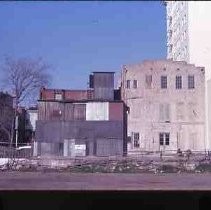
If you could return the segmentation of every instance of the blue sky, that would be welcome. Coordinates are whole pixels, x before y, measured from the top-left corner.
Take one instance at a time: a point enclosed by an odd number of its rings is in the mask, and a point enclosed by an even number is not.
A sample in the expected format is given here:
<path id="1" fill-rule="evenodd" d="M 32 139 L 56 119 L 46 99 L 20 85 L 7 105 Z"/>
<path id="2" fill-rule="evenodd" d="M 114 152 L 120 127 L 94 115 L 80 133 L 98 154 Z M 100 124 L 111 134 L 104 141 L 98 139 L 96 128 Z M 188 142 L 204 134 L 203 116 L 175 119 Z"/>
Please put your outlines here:
<path id="1" fill-rule="evenodd" d="M 140 62 L 145 59 L 157 59 L 166 57 L 166 38 L 165 7 L 161 5 L 160 1 L 130 1 L 117 2 L 113 1 L 106 2 L 102 1 L 79 2 L 75 1 L 48 2 L 40 1 L 14 2 L 0 2 L 0 65 L 3 61 L 4 55 L 13 56 L 17 58 L 22 57 L 28 57 L 33 58 L 42 57 L 45 61 L 53 66 L 51 72 L 53 79 L 51 87 L 58 88 L 83 89 L 87 87 L 88 76 L 91 71 L 120 71 L 121 65 Z"/>

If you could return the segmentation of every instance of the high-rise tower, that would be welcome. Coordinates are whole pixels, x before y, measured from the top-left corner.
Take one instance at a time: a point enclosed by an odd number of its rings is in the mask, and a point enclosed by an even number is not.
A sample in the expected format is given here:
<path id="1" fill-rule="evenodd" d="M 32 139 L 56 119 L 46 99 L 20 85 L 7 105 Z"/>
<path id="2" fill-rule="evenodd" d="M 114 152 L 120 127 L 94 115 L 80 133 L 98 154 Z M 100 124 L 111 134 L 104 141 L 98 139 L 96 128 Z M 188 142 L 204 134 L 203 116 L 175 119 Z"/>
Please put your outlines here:
<path id="1" fill-rule="evenodd" d="M 206 119 L 206 131 L 207 149 L 211 149 L 211 110 L 208 111 L 208 107 L 211 107 L 208 103 L 208 101 L 211 101 L 210 96 L 211 92 L 210 88 L 211 76 L 211 2 L 201 1 L 165 1 L 167 18 L 167 58 L 172 59 L 176 61 L 185 61 L 189 63 L 194 64 L 197 66 L 205 66 L 205 93 Z"/>

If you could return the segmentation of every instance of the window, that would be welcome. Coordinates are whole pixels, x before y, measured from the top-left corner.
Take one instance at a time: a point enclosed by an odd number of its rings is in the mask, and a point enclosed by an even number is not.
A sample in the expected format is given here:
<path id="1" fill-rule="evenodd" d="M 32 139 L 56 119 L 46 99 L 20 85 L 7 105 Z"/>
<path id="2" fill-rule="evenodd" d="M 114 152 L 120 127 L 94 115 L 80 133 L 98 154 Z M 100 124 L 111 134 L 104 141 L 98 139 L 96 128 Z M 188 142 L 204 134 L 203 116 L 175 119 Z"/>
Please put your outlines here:
<path id="1" fill-rule="evenodd" d="M 159 109 L 159 115 L 160 121 L 167 122 L 171 121 L 170 120 L 170 105 L 168 104 L 160 104 Z"/>
<path id="2" fill-rule="evenodd" d="M 164 136 L 161 132 L 159 135 L 160 145 L 164 145 Z"/>
<path id="3" fill-rule="evenodd" d="M 194 89 L 194 85 L 195 87 L 194 82 L 194 76 L 193 75 L 189 75 L 188 78 L 188 89 Z"/>
<path id="4" fill-rule="evenodd" d="M 162 89 L 166 89 L 167 87 L 167 76 L 161 76 L 161 87 Z"/>
<path id="5" fill-rule="evenodd" d="M 139 133 L 133 133 L 134 143 L 134 147 L 137 147 L 135 148 L 139 147 Z"/>
<path id="6" fill-rule="evenodd" d="M 169 19 L 169 25 L 173 24 L 172 23 L 172 16 L 170 16 Z"/>
<path id="7" fill-rule="evenodd" d="M 137 88 L 137 80 L 134 80 L 133 83 L 133 88 Z"/>
<path id="8" fill-rule="evenodd" d="M 176 89 L 182 89 L 182 76 L 176 76 Z"/>
<path id="9" fill-rule="evenodd" d="M 173 38 L 172 37 L 172 32 L 173 34 L 172 30 L 169 30 L 169 39 Z"/>
<path id="10" fill-rule="evenodd" d="M 55 93 L 55 100 L 62 100 L 62 94 L 60 93 Z"/>
<path id="11" fill-rule="evenodd" d="M 126 88 L 130 89 L 130 80 L 127 80 L 126 83 Z"/>
<path id="12" fill-rule="evenodd" d="M 171 54 L 173 47 L 173 45 L 171 43 L 169 46 L 169 51 Z"/>
<path id="13" fill-rule="evenodd" d="M 162 146 L 165 145 L 169 145 L 170 143 L 170 133 L 160 133 L 159 136 L 160 145 Z"/>
<path id="14" fill-rule="evenodd" d="M 146 88 L 151 88 L 152 86 L 152 75 L 146 75 L 145 80 Z"/>

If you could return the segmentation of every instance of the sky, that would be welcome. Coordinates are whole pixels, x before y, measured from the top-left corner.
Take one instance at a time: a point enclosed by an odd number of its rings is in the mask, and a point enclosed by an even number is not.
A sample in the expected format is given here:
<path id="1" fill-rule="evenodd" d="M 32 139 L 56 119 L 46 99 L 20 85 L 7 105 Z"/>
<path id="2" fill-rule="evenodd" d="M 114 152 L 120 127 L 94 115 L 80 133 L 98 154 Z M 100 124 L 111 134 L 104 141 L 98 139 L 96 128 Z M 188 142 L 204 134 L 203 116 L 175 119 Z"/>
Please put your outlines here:
<path id="1" fill-rule="evenodd" d="M 88 75 L 93 71 L 111 71 L 120 72 L 122 65 L 127 64 L 139 63 L 143 60 L 148 59 L 166 59 L 166 35 L 165 8 L 160 1 L 107 1 L 92 1 L 88 2 L 78 1 L 57 1 L 48 2 L 40 1 L 31 1 L 25 2 L 14 1 L 10 2 L 0 2 L 0 67 L 3 63 L 4 55 L 16 58 L 26 57 L 34 59 L 42 57 L 44 61 L 53 67 L 49 71 L 53 78 L 51 88 L 74 89 L 87 89 Z M 2 78 L 2 74 L 0 70 L 0 78 Z"/>

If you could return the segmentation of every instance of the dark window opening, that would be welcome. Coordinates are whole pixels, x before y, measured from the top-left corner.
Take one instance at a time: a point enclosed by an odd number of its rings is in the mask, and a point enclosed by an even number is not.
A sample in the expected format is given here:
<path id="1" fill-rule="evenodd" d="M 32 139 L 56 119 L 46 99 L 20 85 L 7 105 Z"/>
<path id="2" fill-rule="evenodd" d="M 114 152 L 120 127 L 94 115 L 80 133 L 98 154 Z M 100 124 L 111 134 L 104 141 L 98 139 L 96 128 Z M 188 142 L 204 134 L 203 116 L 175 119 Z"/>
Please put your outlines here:
<path id="1" fill-rule="evenodd" d="M 167 76 L 161 76 L 161 87 L 162 89 L 166 89 L 167 87 Z"/>
<path id="2" fill-rule="evenodd" d="M 182 76 L 176 76 L 176 89 L 182 89 Z"/>
<path id="3" fill-rule="evenodd" d="M 133 83 L 133 88 L 137 88 L 137 80 L 134 80 Z"/>
<path id="4" fill-rule="evenodd" d="M 188 78 L 188 89 L 194 89 L 195 88 L 195 84 L 194 77 L 193 75 L 189 75 Z"/>
<path id="5" fill-rule="evenodd" d="M 126 88 L 130 89 L 130 80 L 127 80 L 126 83 Z"/>
<path id="6" fill-rule="evenodd" d="M 169 145 L 170 143 L 170 133 L 160 133 L 159 136 L 159 141 L 161 146 L 165 145 Z"/>
<path id="7" fill-rule="evenodd" d="M 139 147 L 140 146 L 139 141 L 139 133 L 135 133 L 133 134 L 134 138 L 134 147 Z"/>

